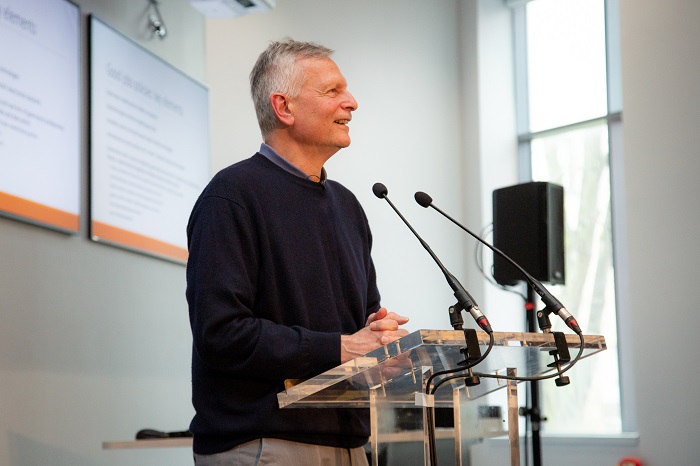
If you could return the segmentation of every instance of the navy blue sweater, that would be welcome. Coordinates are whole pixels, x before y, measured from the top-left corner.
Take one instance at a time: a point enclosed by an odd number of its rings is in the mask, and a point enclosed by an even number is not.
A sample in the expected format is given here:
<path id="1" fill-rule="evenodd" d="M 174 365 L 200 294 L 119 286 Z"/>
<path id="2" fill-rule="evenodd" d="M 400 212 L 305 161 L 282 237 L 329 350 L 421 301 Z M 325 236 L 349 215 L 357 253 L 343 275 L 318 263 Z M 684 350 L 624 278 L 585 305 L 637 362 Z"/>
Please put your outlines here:
<path id="1" fill-rule="evenodd" d="M 340 184 L 329 180 L 321 184 L 288 173 L 261 155 L 257 155 L 220 171 L 205 189 L 194 206 L 188 227 L 187 297 L 193 336 L 192 376 L 193 402 L 196 413 L 190 427 L 194 435 L 194 452 L 202 454 L 221 452 L 252 439 L 270 437 L 316 444 L 351 448 L 365 444 L 369 434 L 368 412 L 361 409 L 278 409 L 277 397 L 285 379 L 311 377 L 340 364 L 340 334 L 352 334 L 363 327 L 368 314 L 378 310 L 380 298 L 370 253 L 371 235 L 365 214 L 354 195 Z"/>

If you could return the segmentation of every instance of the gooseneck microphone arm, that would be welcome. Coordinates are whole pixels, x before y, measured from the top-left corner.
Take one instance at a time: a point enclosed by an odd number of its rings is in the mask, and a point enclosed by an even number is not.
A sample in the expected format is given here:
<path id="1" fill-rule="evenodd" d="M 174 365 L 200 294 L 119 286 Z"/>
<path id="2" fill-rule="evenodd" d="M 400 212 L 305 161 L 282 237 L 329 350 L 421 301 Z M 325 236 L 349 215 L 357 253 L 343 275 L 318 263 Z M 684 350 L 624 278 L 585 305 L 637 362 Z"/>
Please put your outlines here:
<path id="1" fill-rule="evenodd" d="M 386 200 L 391 207 L 401 219 L 419 241 L 424 248 L 430 255 L 443 273 L 449 285 L 452 289 L 459 305 L 465 310 L 470 313 L 476 322 L 482 329 L 488 333 L 492 333 L 491 326 L 487 319 L 476 304 L 474 300 L 461 284 L 446 268 L 441 262 L 429 246 L 420 236 L 394 205 L 388 197 L 388 189 L 381 183 L 374 183 L 372 190 L 376 197 Z"/>
<path id="2" fill-rule="evenodd" d="M 488 243 L 433 204 L 432 199 L 428 194 L 419 191 L 415 193 L 414 197 L 417 203 L 425 208 L 431 207 L 480 242 L 504 259 L 521 272 L 532 288 L 541 298 L 547 311 L 557 314 L 566 324 L 571 330 L 580 335 L 582 331 L 576 320 L 568 311 L 559 300 L 555 297 L 544 287 L 540 281 L 536 279 L 506 254 Z"/>

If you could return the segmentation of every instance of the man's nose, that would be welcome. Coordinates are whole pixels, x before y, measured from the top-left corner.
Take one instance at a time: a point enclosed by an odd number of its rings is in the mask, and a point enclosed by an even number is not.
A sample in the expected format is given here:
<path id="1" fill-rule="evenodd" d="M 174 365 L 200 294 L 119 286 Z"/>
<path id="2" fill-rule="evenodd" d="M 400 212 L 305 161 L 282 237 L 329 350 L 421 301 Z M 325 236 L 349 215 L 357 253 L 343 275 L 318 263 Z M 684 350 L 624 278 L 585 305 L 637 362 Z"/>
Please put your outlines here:
<path id="1" fill-rule="evenodd" d="M 344 105 L 343 103 L 344 108 L 350 109 L 352 111 L 356 110 L 358 108 L 358 104 L 354 97 L 353 96 L 349 91 L 346 91 L 346 97 L 344 100 Z"/>

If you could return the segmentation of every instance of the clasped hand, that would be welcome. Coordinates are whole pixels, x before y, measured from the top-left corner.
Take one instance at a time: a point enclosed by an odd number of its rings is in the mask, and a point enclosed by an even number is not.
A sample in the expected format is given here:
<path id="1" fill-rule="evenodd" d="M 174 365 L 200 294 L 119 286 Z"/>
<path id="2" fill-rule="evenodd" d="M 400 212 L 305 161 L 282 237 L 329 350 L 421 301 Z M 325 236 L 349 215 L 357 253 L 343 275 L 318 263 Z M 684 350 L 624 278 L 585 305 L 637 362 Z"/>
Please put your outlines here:
<path id="1" fill-rule="evenodd" d="M 400 327 L 408 322 L 408 318 L 389 311 L 385 308 L 380 308 L 377 312 L 370 315 L 367 320 L 365 327 L 351 335 L 341 335 L 341 364 L 360 356 L 400 338 L 408 334 L 408 331 Z"/>

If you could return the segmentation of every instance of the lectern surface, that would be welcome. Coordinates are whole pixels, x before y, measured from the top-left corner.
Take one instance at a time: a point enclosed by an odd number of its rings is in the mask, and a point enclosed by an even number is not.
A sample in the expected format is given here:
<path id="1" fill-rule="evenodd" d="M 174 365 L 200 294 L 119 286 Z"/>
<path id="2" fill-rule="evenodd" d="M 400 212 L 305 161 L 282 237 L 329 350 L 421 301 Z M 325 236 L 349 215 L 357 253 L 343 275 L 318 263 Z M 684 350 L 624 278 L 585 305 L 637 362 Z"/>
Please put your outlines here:
<path id="1" fill-rule="evenodd" d="M 371 390 L 378 391 L 385 400 L 398 406 L 415 406 L 415 394 L 423 391 L 425 377 L 430 373 L 458 367 L 465 360 L 461 349 L 465 347 L 464 332 L 452 330 L 419 330 L 385 346 L 292 387 L 278 394 L 279 407 L 369 407 Z M 494 346 L 488 357 L 474 368 L 475 372 L 505 375 L 507 369 L 516 369 L 518 376 L 536 376 L 552 370 L 548 365 L 554 361 L 550 351 L 557 349 L 553 334 L 516 332 L 494 332 Z M 469 398 L 477 398 L 505 386 L 504 380 L 482 378 L 482 384 L 466 388 Z M 584 350 L 582 359 L 606 349 L 605 337 L 586 335 L 584 339 Z M 436 392 L 434 404 L 450 406 L 453 400 L 452 390 L 446 387 Z M 580 338 L 576 335 L 567 333 L 566 338 L 573 359 L 580 348 Z M 489 336 L 484 332 L 478 331 L 480 349 L 483 354 L 489 343 Z M 464 382 L 459 379 L 448 383 L 454 389 Z M 575 376 L 574 367 L 567 375 Z"/>

